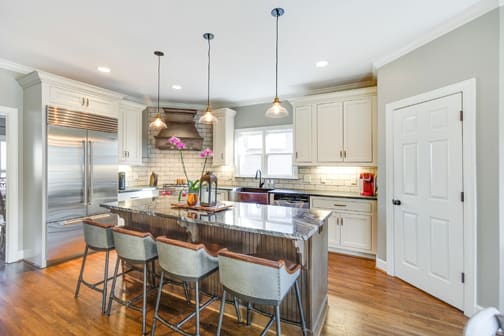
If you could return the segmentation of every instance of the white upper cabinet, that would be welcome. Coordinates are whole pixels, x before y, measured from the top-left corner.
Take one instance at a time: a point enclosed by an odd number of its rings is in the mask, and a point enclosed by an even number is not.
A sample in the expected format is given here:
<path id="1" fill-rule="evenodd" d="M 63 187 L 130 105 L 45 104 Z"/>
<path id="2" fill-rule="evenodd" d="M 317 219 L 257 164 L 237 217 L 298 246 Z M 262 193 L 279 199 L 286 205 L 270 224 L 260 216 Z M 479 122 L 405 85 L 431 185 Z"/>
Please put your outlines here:
<path id="1" fill-rule="evenodd" d="M 343 127 L 344 131 L 343 135 L 344 151 L 344 160 L 348 162 L 369 163 L 373 162 L 373 138 L 375 131 L 373 124 L 373 104 L 371 96 L 363 99 L 349 101 L 345 101 L 343 105 L 344 114 L 343 115 Z"/>
<path id="2" fill-rule="evenodd" d="M 233 166 L 234 142 L 234 119 L 237 111 L 227 108 L 222 108 L 214 111 L 217 121 L 217 122 L 213 124 L 213 150 L 214 154 L 213 161 L 213 166 Z"/>
<path id="3" fill-rule="evenodd" d="M 118 144 L 119 152 L 119 163 L 129 165 L 142 165 L 142 112 L 147 106 L 127 101 L 121 101 L 119 104 L 119 119 L 118 126 L 119 124 L 118 134 L 119 146 Z"/>
<path id="4" fill-rule="evenodd" d="M 294 107 L 294 121 L 296 165 L 332 165 L 351 166 L 357 164 L 361 166 L 376 166 L 377 159 L 376 154 L 377 145 L 376 140 L 376 88 L 372 87 L 304 97 L 290 100 Z"/>
<path id="5" fill-rule="evenodd" d="M 305 105 L 303 106 L 296 106 L 294 109 L 294 141 L 295 155 L 294 162 L 302 164 L 311 163 L 313 162 L 312 149 L 312 105 Z"/>
<path id="6" fill-rule="evenodd" d="M 339 102 L 337 103 L 318 104 L 316 110 L 316 117 L 317 125 L 316 129 L 317 157 L 317 162 L 343 162 L 343 104 Z"/>
<path id="7" fill-rule="evenodd" d="M 45 109 L 47 105 L 81 112 L 85 112 L 114 118 L 118 118 L 118 103 L 124 96 L 112 91 L 44 72 L 36 71 L 23 77 L 18 80 L 22 87 L 33 91 L 40 90 L 41 94 L 39 98 L 41 107 Z"/>

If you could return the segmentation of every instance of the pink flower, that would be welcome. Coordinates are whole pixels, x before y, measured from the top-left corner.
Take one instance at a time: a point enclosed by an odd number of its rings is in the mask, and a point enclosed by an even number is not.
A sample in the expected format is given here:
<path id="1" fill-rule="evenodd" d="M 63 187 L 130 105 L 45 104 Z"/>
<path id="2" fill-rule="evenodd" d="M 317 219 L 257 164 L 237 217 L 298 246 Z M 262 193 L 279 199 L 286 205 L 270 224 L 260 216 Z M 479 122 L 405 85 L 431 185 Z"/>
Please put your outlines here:
<path id="1" fill-rule="evenodd" d="M 178 149 L 184 149 L 186 148 L 186 144 L 178 138 L 174 136 L 173 136 L 168 140 L 168 144 L 169 143 L 174 146 Z"/>
<path id="2" fill-rule="evenodd" d="M 201 152 L 200 151 L 200 156 L 201 158 L 212 157 L 213 155 L 213 151 L 211 149 L 207 148 L 206 149 Z"/>

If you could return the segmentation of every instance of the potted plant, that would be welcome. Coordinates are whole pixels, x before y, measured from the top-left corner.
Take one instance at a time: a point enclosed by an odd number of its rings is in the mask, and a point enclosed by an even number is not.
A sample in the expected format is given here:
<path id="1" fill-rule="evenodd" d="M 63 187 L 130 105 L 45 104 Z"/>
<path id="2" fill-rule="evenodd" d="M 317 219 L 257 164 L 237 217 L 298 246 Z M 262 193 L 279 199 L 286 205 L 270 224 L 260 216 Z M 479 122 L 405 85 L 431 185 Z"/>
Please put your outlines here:
<path id="1" fill-rule="evenodd" d="M 176 147 L 179 153 L 184 174 L 186 178 L 187 184 L 187 204 L 192 207 L 198 203 L 198 196 L 200 188 L 200 179 L 190 180 L 188 176 L 185 164 L 182 150 L 186 148 L 186 144 L 178 138 L 173 136 L 167 141 L 172 145 Z M 202 176 L 205 170 L 208 158 L 213 156 L 213 153 L 211 149 L 208 148 L 200 152 L 200 157 L 205 159 L 204 162 L 202 172 L 199 176 Z M 179 194 L 179 202 L 180 202 L 182 191 Z"/>

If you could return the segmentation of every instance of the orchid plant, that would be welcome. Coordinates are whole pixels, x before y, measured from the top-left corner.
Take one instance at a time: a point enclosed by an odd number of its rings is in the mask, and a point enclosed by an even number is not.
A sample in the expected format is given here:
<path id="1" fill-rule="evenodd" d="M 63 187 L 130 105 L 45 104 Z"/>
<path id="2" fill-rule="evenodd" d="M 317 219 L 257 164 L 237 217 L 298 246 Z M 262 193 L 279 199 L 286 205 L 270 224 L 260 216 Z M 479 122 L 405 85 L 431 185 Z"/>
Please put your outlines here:
<path id="1" fill-rule="evenodd" d="M 168 143 L 174 146 L 178 150 L 180 157 L 183 169 L 184 174 L 186 178 L 189 193 L 194 193 L 199 191 L 200 187 L 200 180 L 198 179 L 193 180 L 189 180 L 183 156 L 183 149 L 187 148 L 186 144 L 178 138 L 173 136 L 168 141 Z M 200 175 L 201 177 L 205 171 L 206 166 L 208 158 L 213 156 L 213 152 L 211 149 L 207 148 L 200 152 L 199 156 L 205 159 L 204 162 L 202 172 Z M 182 191 L 179 195 L 179 202 L 180 200 Z"/>

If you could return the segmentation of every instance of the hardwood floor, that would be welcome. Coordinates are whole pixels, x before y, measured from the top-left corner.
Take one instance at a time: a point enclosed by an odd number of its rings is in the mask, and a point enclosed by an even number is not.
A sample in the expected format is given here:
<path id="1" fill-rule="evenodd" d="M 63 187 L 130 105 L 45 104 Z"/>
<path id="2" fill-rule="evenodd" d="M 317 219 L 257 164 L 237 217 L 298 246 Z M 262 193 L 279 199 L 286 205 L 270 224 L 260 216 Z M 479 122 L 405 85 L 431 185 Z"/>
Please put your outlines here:
<path id="1" fill-rule="evenodd" d="M 329 313 L 322 335 L 461 335 L 466 319 L 461 312 L 420 291 L 401 281 L 376 270 L 373 261 L 333 254 L 329 254 Z M 73 295 L 81 262 L 79 258 L 41 271 L 22 263 L 0 266 L 0 335 L 139 335 L 141 331 L 141 313 L 114 304 L 110 318 L 100 313 L 100 294 L 84 286 L 78 299 L 74 299 Z M 193 309 L 181 300 L 165 295 L 161 312 L 171 321 L 177 320 Z M 261 329 L 237 324 L 232 313 L 224 322 L 222 335 L 258 335 Z M 205 310 L 201 318 L 202 335 L 215 335 L 218 315 L 216 311 Z M 89 256 L 86 277 L 90 280 L 99 280 L 104 258 L 100 253 Z M 149 298 L 148 331 L 152 318 L 155 294 Z M 156 335 L 177 335 L 163 326 L 158 326 Z M 286 335 L 301 335 L 297 329 L 284 330 Z M 128 291 L 139 289 L 138 285 L 127 283 Z M 187 324 L 188 331 L 193 332 L 193 325 Z M 213 308 L 217 309 L 218 305 L 214 303 Z"/>

